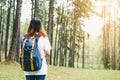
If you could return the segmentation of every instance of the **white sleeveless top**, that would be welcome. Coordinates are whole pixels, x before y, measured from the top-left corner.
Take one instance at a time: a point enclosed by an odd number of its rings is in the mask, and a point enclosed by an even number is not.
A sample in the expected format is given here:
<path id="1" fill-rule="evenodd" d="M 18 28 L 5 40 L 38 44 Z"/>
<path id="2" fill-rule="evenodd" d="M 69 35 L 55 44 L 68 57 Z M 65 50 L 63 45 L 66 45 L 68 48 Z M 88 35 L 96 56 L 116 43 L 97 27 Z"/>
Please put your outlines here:
<path id="1" fill-rule="evenodd" d="M 38 47 L 41 54 L 41 56 L 43 59 L 42 68 L 40 70 L 36 71 L 24 71 L 25 75 L 46 75 L 47 73 L 47 65 L 45 55 L 45 51 L 47 51 L 51 49 L 51 47 L 48 37 L 43 37 L 42 35 L 39 39 L 38 43 Z"/>

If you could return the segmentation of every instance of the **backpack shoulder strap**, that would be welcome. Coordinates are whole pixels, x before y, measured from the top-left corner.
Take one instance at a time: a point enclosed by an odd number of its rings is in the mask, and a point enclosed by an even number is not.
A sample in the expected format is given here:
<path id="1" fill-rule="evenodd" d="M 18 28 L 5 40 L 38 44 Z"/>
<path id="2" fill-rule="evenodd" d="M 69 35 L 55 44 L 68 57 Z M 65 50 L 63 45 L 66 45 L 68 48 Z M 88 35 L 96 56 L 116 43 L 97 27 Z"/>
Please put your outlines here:
<path id="1" fill-rule="evenodd" d="M 26 38 L 23 42 L 21 51 L 22 63 L 22 70 L 24 70 L 24 47 L 27 39 Z"/>
<path id="2" fill-rule="evenodd" d="M 32 42 L 32 50 L 30 52 L 30 58 L 31 66 L 31 70 L 34 70 L 33 59 L 33 55 L 32 55 L 34 48 L 35 39 L 33 37 Z"/>
<path id="3" fill-rule="evenodd" d="M 30 52 L 30 60 L 31 66 L 31 70 L 34 70 L 33 59 L 33 55 L 32 55 L 34 48 L 35 38 L 32 38 L 32 48 Z M 25 44 L 28 39 L 26 39 L 23 41 L 21 53 L 22 59 L 22 70 L 24 70 L 24 50 Z"/>

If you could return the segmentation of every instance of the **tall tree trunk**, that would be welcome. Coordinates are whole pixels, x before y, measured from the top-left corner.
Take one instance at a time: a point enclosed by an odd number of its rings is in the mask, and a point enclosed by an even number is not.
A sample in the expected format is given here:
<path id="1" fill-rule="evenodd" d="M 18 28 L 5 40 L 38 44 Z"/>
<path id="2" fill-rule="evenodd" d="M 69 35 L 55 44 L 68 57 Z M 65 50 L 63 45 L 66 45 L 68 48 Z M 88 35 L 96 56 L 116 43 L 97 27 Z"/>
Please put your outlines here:
<path id="1" fill-rule="evenodd" d="M 120 70 L 120 33 L 119 35 L 120 30 L 120 26 L 119 25 L 118 36 L 118 46 L 119 50 L 118 57 L 118 70 Z"/>
<path id="2" fill-rule="evenodd" d="M 83 46 L 82 59 L 82 68 L 86 67 L 85 66 L 85 32 L 83 32 Z"/>
<path id="3" fill-rule="evenodd" d="M 14 60 L 18 62 L 19 60 L 19 54 L 15 54 L 15 59 Z M 14 5 L 13 11 L 16 12 L 15 5 L 16 0 L 13 0 L 13 7 Z M 15 19 L 15 15 L 17 14 L 13 13 L 13 22 Z M 16 53 L 19 53 L 19 47 L 16 49 Z M 17 46 L 19 46 L 19 40 L 17 42 Z M 20 33 L 20 30 L 18 28 L 18 33 Z M 20 34 L 18 34 L 18 37 L 20 37 Z"/>
<path id="4" fill-rule="evenodd" d="M 48 32 L 48 36 L 51 44 L 52 46 L 53 34 L 53 19 L 54 7 L 54 0 L 50 0 L 49 5 L 49 14 L 48 18 L 49 16 L 48 20 L 49 18 L 48 23 L 48 31 L 47 29 Z M 51 51 L 50 60 L 50 64 L 52 64 L 52 53 Z"/>
<path id="5" fill-rule="evenodd" d="M 3 47 L 4 43 L 4 38 L 3 40 L 4 36 L 3 37 L 4 33 L 4 23 L 3 23 L 1 29 L 1 43 L 0 44 L 1 44 L 0 48 L 1 54 L 2 55 L 4 51 L 3 49 L 4 45 Z M 5 21 L 4 17 L 3 19 L 3 22 Z"/>
<path id="6" fill-rule="evenodd" d="M 31 0 L 32 5 L 31 12 L 31 18 L 34 18 L 34 5 L 35 1 L 33 0 Z"/>
<path id="7" fill-rule="evenodd" d="M 20 28 L 20 24 L 21 10 L 22 4 L 22 0 L 17 0 L 16 14 L 15 20 L 13 26 L 13 31 L 11 44 L 8 57 L 7 60 L 10 61 L 14 61 L 15 57 L 15 54 L 20 54 L 16 52 L 18 51 L 16 49 L 20 47 L 18 46 L 17 45 L 18 40 L 19 42 L 20 35 L 19 37 L 20 31 L 19 33 Z"/>
<path id="8" fill-rule="evenodd" d="M 62 66 L 64 65 L 64 57 L 62 45 L 62 41 L 60 39 L 60 56 L 59 65 Z"/>
<path id="9" fill-rule="evenodd" d="M 117 44 L 116 36 L 117 36 L 116 32 L 117 30 L 116 21 L 113 22 L 114 32 L 113 31 L 114 35 L 114 40 L 113 38 L 114 42 L 114 45 L 112 57 L 112 69 L 115 70 L 116 68 L 116 56 L 117 54 L 116 49 L 117 51 L 116 42 Z M 115 6 L 114 9 L 114 13 L 113 17 L 115 17 Z"/>
<path id="10" fill-rule="evenodd" d="M 57 50 L 58 46 L 57 48 L 58 42 L 58 23 L 57 21 L 57 26 L 55 34 L 55 43 L 54 47 L 55 45 L 54 56 L 53 65 L 57 66 L 58 65 L 57 62 L 58 62 L 57 59 L 58 61 L 57 53 L 58 55 Z"/>
<path id="11" fill-rule="evenodd" d="M 74 19 L 73 28 L 71 32 L 71 40 L 70 38 L 71 42 L 70 48 L 69 61 L 69 67 L 74 67 L 75 57 L 76 52 L 75 49 L 76 48 L 75 45 L 75 38 L 76 32 L 77 28 L 76 30 L 77 26 L 76 28 L 77 23 L 75 22 L 77 22 L 76 13 L 75 12 L 77 11 L 74 11 Z"/>
<path id="12" fill-rule="evenodd" d="M 7 16 L 7 21 L 6 26 L 7 24 L 6 28 L 6 32 L 5 43 L 5 60 L 7 58 L 8 46 L 8 41 L 9 33 L 10 21 L 11 9 L 11 0 L 8 0 L 8 4 L 9 4 Z"/>
<path id="13" fill-rule="evenodd" d="M 1 34 L 2 29 L 2 24 L 1 26 L 2 22 L 2 16 L 0 16 L 0 38 L 2 35 L 1 36 L 2 32 Z M 0 63 L 2 60 L 2 55 L 1 46 L 2 48 L 1 42 L 1 38 L 0 40 Z M 0 6 L 0 15 L 4 15 L 2 13 L 2 6 Z"/>
<path id="14" fill-rule="evenodd" d="M 79 5 L 78 0 L 76 0 L 72 3 L 74 3 L 74 8 L 73 17 L 73 21 L 72 19 L 73 23 L 70 25 L 73 25 L 71 37 L 71 43 L 70 50 L 70 54 L 69 58 L 70 56 L 69 63 L 69 67 L 74 67 L 75 62 L 75 58 L 76 50 L 75 51 L 76 47 L 76 42 L 75 44 L 76 40 L 76 34 L 77 30 L 78 20 L 79 16 L 77 15 L 80 15 L 78 11 Z"/>
<path id="15" fill-rule="evenodd" d="M 74 67 L 75 57 L 76 52 L 75 49 L 75 41 L 76 29 L 76 23 L 74 23 L 74 25 L 72 37 L 72 43 L 71 47 L 72 45 L 71 49 L 71 53 L 70 51 L 71 57 L 71 62 L 70 65 L 71 63 L 70 67 Z"/>
<path id="16" fill-rule="evenodd" d="M 60 13 L 64 14 L 64 15 L 61 15 L 61 22 L 60 26 L 61 24 L 60 33 L 60 39 L 59 37 L 60 41 L 60 66 L 64 66 L 64 65 L 65 61 L 64 63 L 65 59 L 65 53 L 64 55 L 65 51 L 64 53 L 65 49 L 65 44 L 66 46 L 65 39 L 65 17 L 64 17 L 65 13 L 64 11 L 64 7 L 62 7 L 62 12 Z"/>
<path id="17" fill-rule="evenodd" d="M 6 12 L 2 9 L 1 10 L 1 15 L 4 15 L 2 16 L 1 17 L 0 30 L 0 50 L 1 62 L 2 60 L 2 55 L 4 52 L 4 26 L 5 26 L 3 22 L 5 22 L 5 16 Z M 2 5 L 1 9 L 3 7 Z"/>
<path id="18" fill-rule="evenodd" d="M 64 38 L 65 36 L 64 47 L 64 59 L 65 57 L 64 62 L 64 66 L 67 67 L 67 58 L 68 60 L 67 55 L 68 57 L 67 53 L 68 54 L 67 52 L 68 48 L 67 50 L 68 46 L 68 41 L 67 40 L 68 36 L 67 38 L 68 33 L 67 28 L 69 19 L 68 21 L 68 18 L 66 18 L 65 21 L 65 31 Z M 66 15 L 67 15 L 67 14 L 66 13 Z"/>
<path id="19" fill-rule="evenodd" d="M 114 47 L 112 55 L 112 69 L 115 70 L 116 68 L 116 28 L 114 26 Z"/>
<path id="20" fill-rule="evenodd" d="M 104 44 L 103 42 L 104 48 L 103 58 L 104 60 L 104 68 L 107 69 L 110 67 L 110 50 L 109 37 L 109 32 L 110 30 L 108 25 L 106 25 L 104 31 Z"/>
<path id="21" fill-rule="evenodd" d="M 35 0 L 35 9 L 34 14 L 34 18 L 38 18 L 39 17 L 38 12 L 39 14 L 39 0 Z"/>
<path id="22" fill-rule="evenodd" d="M 109 42 L 110 44 L 109 39 L 110 25 L 110 23 L 105 24 L 106 22 L 106 7 L 104 5 L 103 10 L 103 14 L 104 12 L 103 16 L 104 20 L 104 25 L 105 23 L 103 30 L 103 58 L 104 68 L 107 69 L 110 67 L 110 46 Z"/>
<path id="23" fill-rule="evenodd" d="M 19 62 L 19 47 L 16 49 L 16 53 L 18 54 L 15 54 L 15 61 Z M 17 46 L 19 46 L 19 40 L 17 42 Z M 20 37 L 20 34 L 17 36 Z M 20 33 L 20 29 L 18 32 Z"/>
<path id="24" fill-rule="evenodd" d="M 72 53 L 72 39 L 73 33 L 72 35 L 73 32 L 71 27 L 70 29 L 70 34 L 69 32 L 70 36 L 70 43 L 69 56 L 68 63 L 68 67 L 72 67 L 72 63 L 71 65 L 72 61 L 72 58 L 71 53 L 72 55 L 71 51 Z M 71 23 L 70 23 L 71 25 L 73 24 Z"/>
<path id="25" fill-rule="evenodd" d="M 117 61 L 118 66 L 118 70 L 120 70 L 120 32 L 119 34 L 120 30 L 120 19 L 117 21 L 119 21 L 118 30 L 118 63 Z M 119 0 L 119 4 L 120 5 L 120 2 Z M 119 8 L 120 8 L 120 6 L 119 5 Z"/>
<path id="26" fill-rule="evenodd" d="M 15 6 L 16 2 L 16 0 L 13 0 L 13 7 L 14 5 L 13 10 L 13 14 L 12 12 L 13 16 L 13 22 L 15 19 L 15 17 L 16 13 L 15 15 L 16 9 L 15 8 L 16 4 Z"/>

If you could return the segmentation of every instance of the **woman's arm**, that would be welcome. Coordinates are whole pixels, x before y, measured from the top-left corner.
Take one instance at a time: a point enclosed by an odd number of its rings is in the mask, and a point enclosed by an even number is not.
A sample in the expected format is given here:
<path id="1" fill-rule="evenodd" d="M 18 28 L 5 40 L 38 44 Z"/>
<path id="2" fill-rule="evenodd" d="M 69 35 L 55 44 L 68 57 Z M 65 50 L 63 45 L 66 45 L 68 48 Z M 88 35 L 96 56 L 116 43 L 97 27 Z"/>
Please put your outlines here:
<path id="1" fill-rule="evenodd" d="M 48 59 L 50 55 L 50 51 L 45 51 L 45 55 L 46 59 Z"/>

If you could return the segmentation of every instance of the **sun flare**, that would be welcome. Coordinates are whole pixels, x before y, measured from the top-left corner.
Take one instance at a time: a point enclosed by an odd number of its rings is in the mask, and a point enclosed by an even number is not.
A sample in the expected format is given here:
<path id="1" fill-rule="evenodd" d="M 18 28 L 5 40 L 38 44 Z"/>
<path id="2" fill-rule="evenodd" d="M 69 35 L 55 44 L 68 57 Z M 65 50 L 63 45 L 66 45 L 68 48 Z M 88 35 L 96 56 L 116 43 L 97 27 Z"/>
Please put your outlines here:
<path id="1" fill-rule="evenodd" d="M 118 3 L 114 1 L 109 1 L 109 0 L 105 2 L 106 1 L 102 2 L 104 1 L 99 1 L 97 2 L 93 0 L 94 6 L 95 4 L 94 10 L 98 13 L 104 15 L 101 17 L 99 17 L 95 15 L 91 15 L 89 19 L 85 20 L 84 24 L 85 22 L 84 30 L 88 33 L 93 36 L 97 36 L 101 34 L 102 34 L 102 28 L 106 23 L 106 22 L 110 20 L 114 20 L 120 16 L 120 11 Z"/>
<path id="2" fill-rule="evenodd" d="M 84 30 L 88 33 L 93 36 L 97 36 L 101 34 L 102 33 L 101 29 L 103 25 L 103 20 L 100 18 L 96 16 L 91 16 L 89 20 L 85 20 L 85 25 Z"/>

